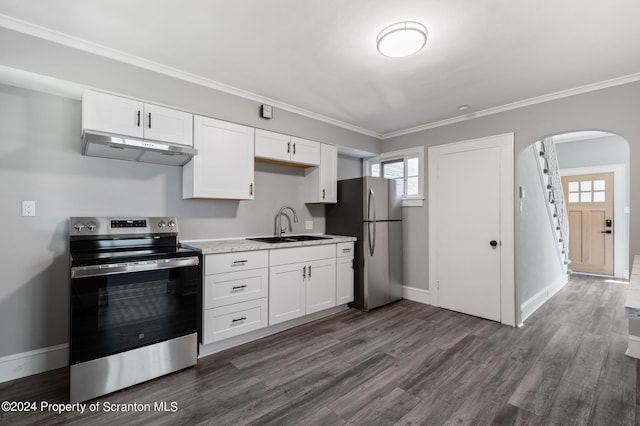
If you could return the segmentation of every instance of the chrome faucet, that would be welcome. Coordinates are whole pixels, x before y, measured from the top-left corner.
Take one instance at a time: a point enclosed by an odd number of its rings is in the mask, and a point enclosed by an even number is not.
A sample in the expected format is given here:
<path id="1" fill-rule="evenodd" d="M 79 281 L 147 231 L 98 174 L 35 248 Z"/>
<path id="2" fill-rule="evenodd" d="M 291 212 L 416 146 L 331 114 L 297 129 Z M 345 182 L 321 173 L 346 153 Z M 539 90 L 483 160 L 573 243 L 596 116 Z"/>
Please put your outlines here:
<path id="1" fill-rule="evenodd" d="M 282 233 L 286 231 L 286 225 L 284 229 L 283 229 L 281 225 L 281 220 L 284 210 L 289 209 L 293 214 L 293 221 L 297 223 L 298 219 L 297 215 L 295 211 L 292 207 L 288 206 L 284 206 L 282 207 L 281 207 L 276 217 L 276 235 L 280 238 L 282 238 Z M 289 220 L 289 227 L 291 231 L 292 229 L 291 222 Z"/>

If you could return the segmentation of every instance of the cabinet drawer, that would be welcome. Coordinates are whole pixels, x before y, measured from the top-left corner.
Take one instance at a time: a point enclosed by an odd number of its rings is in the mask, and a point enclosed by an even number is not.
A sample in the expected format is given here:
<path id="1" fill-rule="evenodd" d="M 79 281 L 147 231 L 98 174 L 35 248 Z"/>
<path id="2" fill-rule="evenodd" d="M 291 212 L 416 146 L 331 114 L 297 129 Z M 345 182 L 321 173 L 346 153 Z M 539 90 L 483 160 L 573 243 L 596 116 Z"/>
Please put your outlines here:
<path id="1" fill-rule="evenodd" d="M 267 326 L 267 309 L 268 303 L 266 298 L 259 299 L 235 304 L 222 307 L 205 310 L 203 318 L 203 332 L 202 343 L 206 344 L 235 336 Z"/>
<path id="2" fill-rule="evenodd" d="M 334 258 L 336 257 L 336 243 L 312 246 L 300 247 L 294 247 L 270 250 L 270 265 L 278 265 L 305 262 L 319 259 Z"/>
<path id="3" fill-rule="evenodd" d="M 346 242 L 342 243 L 338 243 L 337 246 L 337 257 L 353 257 L 354 255 L 354 243 L 352 242 Z"/>
<path id="4" fill-rule="evenodd" d="M 268 261 L 269 257 L 268 250 L 255 251 L 237 252 L 218 254 L 207 255 L 205 262 L 205 275 L 213 274 L 239 271 L 259 268 L 268 267 Z"/>
<path id="5" fill-rule="evenodd" d="M 250 270 L 211 275 L 207 275 L 205 279 L 203 309 L 208 309 L 251 300 L 266 297 L 268 296 L 268 268 L 259 268 Z"/>

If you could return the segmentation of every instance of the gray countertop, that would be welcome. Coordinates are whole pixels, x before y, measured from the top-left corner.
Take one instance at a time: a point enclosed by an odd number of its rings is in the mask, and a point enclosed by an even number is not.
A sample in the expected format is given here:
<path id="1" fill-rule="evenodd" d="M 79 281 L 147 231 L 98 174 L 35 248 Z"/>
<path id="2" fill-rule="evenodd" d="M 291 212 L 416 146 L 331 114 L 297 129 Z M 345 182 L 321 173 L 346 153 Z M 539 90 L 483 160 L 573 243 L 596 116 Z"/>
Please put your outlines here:
<path id="1" fill-rule="evenodd" d="M 222 239 L 216 240 L 212 239 L 198 240 L 189 240 L 180 242 L 181 246 L 187 248 L 201 252 L 203 254 L 211 254 L 248 251 L 276 249 L 290 247 L 299 247 L 357 241 L 355 237 L 322 234 L 323 237 L 329 237 L 328 239 L 294 242 L 270 243 L 248 240 L 244 238 L 230 239 Z"/>

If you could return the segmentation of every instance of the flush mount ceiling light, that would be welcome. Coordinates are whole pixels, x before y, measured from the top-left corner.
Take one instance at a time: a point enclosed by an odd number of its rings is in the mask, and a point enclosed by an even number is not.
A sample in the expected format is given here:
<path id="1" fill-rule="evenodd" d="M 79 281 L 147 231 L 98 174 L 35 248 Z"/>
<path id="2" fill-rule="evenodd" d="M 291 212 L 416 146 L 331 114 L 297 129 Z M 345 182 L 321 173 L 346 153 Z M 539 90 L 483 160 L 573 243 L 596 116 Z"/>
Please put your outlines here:
<path id="1" fill-rule="evenodd" d="M 387 27 L 380 32 L 377 37 L 377 49 L 382 55 L 390 57 L 403 57 L 411 55 L 422 49 L 426 43 L 427 37 L 427 30 L 425 26 L 417 22 L 409 21 L 405 21 L 394 24 Z"/>

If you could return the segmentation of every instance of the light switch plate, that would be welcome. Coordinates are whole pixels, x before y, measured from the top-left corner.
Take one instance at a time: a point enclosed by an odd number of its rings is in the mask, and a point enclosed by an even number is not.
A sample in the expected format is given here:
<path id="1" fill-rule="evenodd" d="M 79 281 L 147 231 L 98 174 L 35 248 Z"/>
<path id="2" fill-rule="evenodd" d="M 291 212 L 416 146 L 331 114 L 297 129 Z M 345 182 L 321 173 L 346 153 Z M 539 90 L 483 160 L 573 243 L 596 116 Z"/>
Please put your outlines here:
<path id="1" fill-rule="evenodd" d="M 24 217 L 28 217 L 35 216 L 35 201 L 22 201 L 22 216 Z"/>
<path id="2" fill-rule="evenodd" d="M 310 230 L 313 229 L 313 221 L 309 220 L 307 221 L 305 221 L 305 228 L 306 230 Z"/>

